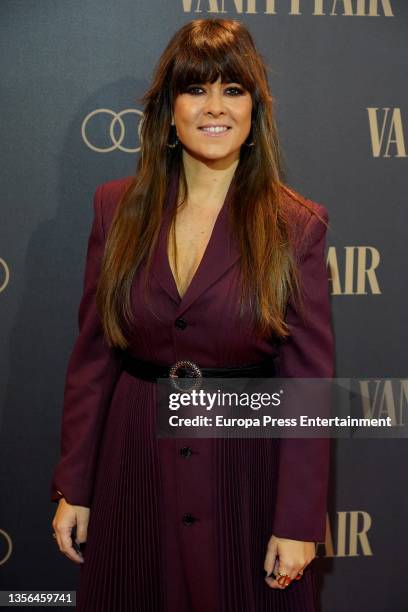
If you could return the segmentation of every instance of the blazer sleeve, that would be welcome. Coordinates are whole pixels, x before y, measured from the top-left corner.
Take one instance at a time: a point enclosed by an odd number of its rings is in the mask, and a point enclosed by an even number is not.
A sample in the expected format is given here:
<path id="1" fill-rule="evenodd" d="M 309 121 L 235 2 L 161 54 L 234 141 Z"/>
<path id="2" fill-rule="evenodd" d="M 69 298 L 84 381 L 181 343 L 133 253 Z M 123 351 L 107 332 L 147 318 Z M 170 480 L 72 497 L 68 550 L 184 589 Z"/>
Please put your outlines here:
<path id="1" fill-rule="evenodd" d="M 102 213 L 102 203 L 103 185 L 99 185 L 95 192 L 93 202 L 93 221 L 88 241 L 82 296 L 79 304 L 78 319 L 79 332 L 75 341 L 68 361 L 65 382 L 60 438 L 60 458 L 52 476 L 51 487 L 51 500 L 56 503 L 62 496 L 71 504 L 89 507 L 91 502 L 98 450 L 102 433 L 104 419 L 120 369 L 121 359 L 118 351 L 109 347 L 104 339 L 102 325 L 97 311 L 95 297 L 105 241 Z"/>
<path id="2" fill-rule="evenodd" d="M 306 227 L 304 240 L 299 259 L 300 279 L 304 297 L 304 321 L 300 320 L 290 300 L 288 304 L 286 319 L 292 334 L 281 344 L 279 358 L 279 378 L 332 378 L 334 366 L 332 324 L 328 285 L 328 276 L 325 259 L 325 247 L 326 227 L 315 215 L 311 215 Z M 273 534 L 279 537 L 307 541 L 322 542 L 325 538 L 330 451 L 330 438 L 280 438 L 279 443 L 279 459 L 277 495 L 273 525 Z M 319 205 L 318 212 L 328 222 L 328 213 L 325 207 Z"/>

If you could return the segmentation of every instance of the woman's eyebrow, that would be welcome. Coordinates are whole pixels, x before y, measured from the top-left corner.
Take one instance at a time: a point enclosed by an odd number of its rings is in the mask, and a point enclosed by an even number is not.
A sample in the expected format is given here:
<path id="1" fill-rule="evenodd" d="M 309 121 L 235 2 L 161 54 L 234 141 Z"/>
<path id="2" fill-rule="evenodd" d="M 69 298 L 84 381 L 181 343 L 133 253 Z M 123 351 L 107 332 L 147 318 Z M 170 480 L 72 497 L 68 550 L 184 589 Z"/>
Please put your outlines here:
<path id="1" fill-rule="evenodd" d="M 228 81 L 223 81 L 219 84 L 222 85 L 232 85 L 230 84 L 238 85 L 242 87 L 244 86 L 238 81 L 232 81 L 226 80 Z M 187 86 L 194 85 L 207 85 L 208 83 L 209 82 L 199 81 L 191 81 L 193 82 L 189 82 Z M 214 85 L 217 83 L 211 83 L 209 85 Z"/>

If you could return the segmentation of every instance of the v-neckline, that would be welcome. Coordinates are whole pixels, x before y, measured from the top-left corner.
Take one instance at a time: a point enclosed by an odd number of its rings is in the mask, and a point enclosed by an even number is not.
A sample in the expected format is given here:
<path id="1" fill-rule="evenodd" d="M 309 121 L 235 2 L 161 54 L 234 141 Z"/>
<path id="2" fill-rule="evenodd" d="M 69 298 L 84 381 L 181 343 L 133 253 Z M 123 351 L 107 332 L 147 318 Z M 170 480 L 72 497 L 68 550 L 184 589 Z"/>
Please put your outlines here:
<path id="1" fill-rule="evenodd" d="M 227 214 L 230 198 L 232 191 L 232 187 L 234 176 L 232 178 L 220 209 L 217 215 L 208 241 L 205 249 L 198 266 L 191 280 L 182 296 L 180 294 L 177 285 L 170 263 L 168 253 L 168 245 L 171 215 L 172 212 L 177 203 L 179 173 L 176 171 L 175 182 L 175 187 L 173 195 L 173 201 L 170 201 L 166 213 L 165 221 L 163 246 L 167 272 L 176 295 L 178 296 L 179 304 L 181 304 L 188 298 L 204 269 L 213 247 L 216 241 L 222 218 Z"/>

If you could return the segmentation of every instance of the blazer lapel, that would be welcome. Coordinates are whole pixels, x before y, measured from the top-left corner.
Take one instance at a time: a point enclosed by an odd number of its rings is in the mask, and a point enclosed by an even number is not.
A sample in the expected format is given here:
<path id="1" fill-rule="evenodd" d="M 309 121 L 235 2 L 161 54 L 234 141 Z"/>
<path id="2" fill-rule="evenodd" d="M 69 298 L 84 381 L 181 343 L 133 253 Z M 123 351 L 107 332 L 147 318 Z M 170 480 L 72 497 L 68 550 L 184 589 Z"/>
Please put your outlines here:
<path id="1" fill-rule="evenodd" d="M 233 187 L 231 183 L 222 206 L 215 222 L 210 239 L 198 268 L 187 290 L 181 299 L 170 266 L 167 253 L 167 237 L 173 210 L 176 204 L 177 191 L 179 176 L 178 171 L 174 171 L 170 179 L 163 220 L 160 230 L 156 251 L 153 260 L 153 273 L 164 290 L 177 305 L 177 316 L 181 316 L 199 297 L 208 288 L 222 276 L 240 257 L 238 246 L 230 232 L 229 211 L 232 204 Z"/>
<path id="2" fill-rule="evenodd" d="M 163 289 L 176 304 L 180 303 L 180 298 L 170 270 L 170 275 L 168 270 L 169 264 L 167 254 L 167 234 L 170 222 L 171 212 L 176 201 L 177 191 L 179 176 L 178 171 L 173 171 L 170 177 L 169 182 L 161 225 L 155 252 L 152 261 L 152 272 Z"/>

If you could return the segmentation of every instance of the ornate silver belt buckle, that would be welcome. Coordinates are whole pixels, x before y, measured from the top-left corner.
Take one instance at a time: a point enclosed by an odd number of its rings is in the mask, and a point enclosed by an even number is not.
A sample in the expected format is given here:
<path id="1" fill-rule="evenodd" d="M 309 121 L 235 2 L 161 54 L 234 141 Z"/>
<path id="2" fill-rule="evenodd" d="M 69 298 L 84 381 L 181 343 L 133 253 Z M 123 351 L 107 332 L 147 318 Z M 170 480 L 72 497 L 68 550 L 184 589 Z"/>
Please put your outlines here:
<path id="1" fill-rule="evenodd" d="M 169 369 L 169 377 L 174 387 L 181 391 L 189 391 L 200 386 L 203 375 L 198 365 L 188 360 L 179 360 Z M 191 384 L 188 386 L 185 381 L 185 379 L 193 379 Z M 180 376 L 181 370 L 184 370 L 185 374 L 184 376 Z M 183 382 L 181 385 L 177 381 L 178 379 Z"/>

